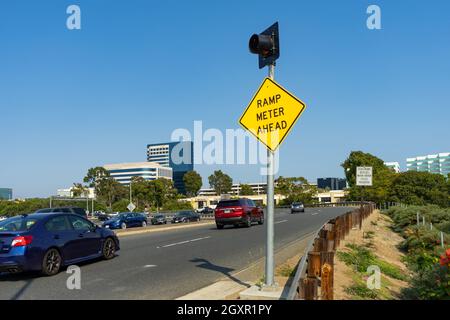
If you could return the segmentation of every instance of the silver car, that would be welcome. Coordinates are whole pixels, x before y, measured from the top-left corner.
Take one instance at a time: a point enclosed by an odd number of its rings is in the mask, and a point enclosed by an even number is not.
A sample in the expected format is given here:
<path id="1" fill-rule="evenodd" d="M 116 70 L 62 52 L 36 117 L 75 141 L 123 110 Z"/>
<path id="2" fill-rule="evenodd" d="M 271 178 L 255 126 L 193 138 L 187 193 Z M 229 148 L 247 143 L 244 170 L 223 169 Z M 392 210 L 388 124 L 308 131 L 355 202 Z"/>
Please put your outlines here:
<path id="1" fill-rule="evenodd" d="M 296 212 L 305 212 L 305 209 L 303 203 L 299 202 L 295 202 L 291 204 L 291 214 L 295 213 Z"/>

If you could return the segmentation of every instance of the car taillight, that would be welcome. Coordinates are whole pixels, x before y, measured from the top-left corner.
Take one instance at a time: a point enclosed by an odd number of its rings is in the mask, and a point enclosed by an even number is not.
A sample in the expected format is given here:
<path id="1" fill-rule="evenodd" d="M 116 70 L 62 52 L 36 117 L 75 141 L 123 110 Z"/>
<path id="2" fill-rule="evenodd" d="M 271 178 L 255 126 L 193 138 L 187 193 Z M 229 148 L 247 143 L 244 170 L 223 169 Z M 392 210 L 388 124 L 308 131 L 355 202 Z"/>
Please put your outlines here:
<path id="1" fill-rule="evenodd" d="M 11 247 L 19 247 L 26 246 L 32 243 L 33 237 L 31 236 L 17 236 L 19 237 L 15 237 L 12 242 Z"/>

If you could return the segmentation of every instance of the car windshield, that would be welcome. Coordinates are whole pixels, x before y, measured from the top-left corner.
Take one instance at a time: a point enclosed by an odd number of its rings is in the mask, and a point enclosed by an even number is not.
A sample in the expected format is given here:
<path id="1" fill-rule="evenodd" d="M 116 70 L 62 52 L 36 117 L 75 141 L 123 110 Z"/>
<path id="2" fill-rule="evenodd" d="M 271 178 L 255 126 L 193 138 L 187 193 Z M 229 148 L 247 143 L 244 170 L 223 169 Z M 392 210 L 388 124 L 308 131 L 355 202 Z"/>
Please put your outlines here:
<path id="1" fill-rule="evenodd" d="M 164 218 L 164 215 L 155 215 L 155 218 Z"/>
<path id="2" fill-rule="evenodd" d="M 18 217 L 14 217 L 4 220 L 0 222 L 0 232 L 3 231 L 11 231 L 15 232 L 20 231 L 26 231 L 30 230 L 32 226 L 36 223 L 37 219 L 28 217 L 29 216 L 22 216 Z"/>
<path id="3" fill-rule="evenodd" d="M 291 205 L 296 206 L 302 205 L 302 203 L 294 203 Z"/>
<path id="4" fill-rule="evenodd" d="M 179 212 L 175 215 L 180 216 L 186 216 L 190 215 L 190 212 L 185 212 L 187 211 L 183 212 Z"/>
<path id="5" fill-rule="evenodd" d="M 221 207 L 231 207 L 240 206 L 240 204 L 239 200 L 229 200 L 225 201 L 220 201 L 218 205 L 216 206 L 220 208 Z"/>
<path id="6" fill-rule="evenodd" d="M 128 214 L 130 213 L 121 213 L 114 218 L 124 218 L 130 215 Z"/>

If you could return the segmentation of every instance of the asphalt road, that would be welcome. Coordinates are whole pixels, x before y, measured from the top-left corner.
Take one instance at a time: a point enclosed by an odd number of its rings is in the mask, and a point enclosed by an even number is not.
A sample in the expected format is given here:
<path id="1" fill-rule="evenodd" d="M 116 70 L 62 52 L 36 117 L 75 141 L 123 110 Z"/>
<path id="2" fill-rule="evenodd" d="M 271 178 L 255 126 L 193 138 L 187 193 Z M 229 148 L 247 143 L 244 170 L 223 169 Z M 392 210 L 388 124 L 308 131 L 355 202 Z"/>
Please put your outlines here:
<path id="1" fill-rule="evenodd" d="M 265 227 L 256 224 L 249 228 L 239 228 L 227 227 L 222 230 L 217 230 L 214 225 L 206 225 L 190 228 L 121 237 L 121 250 L 115 259 L 108 261 L 99 260 L 81 265 L 81 290 L 67 290 L 66 282 L 70 275 L 64 271 L 54 277 L 42 277 L 37 274 L 0 275 L 0 299 L 164 299 L 173 299 L 199 289 L 225 277 L 233 278 L 233 273 L 243 269 L 264 256 L 265 246 Z M 316 230 L 329 219 L 348 211 L 348 208 L 339 207 L 335 208 L 307 208 L 305 213 L 291 214 L 288 209 L 277 209 L 275 215 L 275 250 Z"/>

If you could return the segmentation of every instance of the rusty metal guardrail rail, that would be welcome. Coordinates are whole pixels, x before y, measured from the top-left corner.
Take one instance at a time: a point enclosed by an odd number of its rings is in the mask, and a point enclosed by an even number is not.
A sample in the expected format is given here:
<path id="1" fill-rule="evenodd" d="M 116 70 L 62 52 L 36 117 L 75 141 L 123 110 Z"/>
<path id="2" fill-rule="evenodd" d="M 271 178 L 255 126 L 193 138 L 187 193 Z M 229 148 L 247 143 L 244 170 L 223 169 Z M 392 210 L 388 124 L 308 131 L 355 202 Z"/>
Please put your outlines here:
<path id="1" fill-rule="evenodd" d="M 344 214 L 336 218 L 330 220 L 319 229 L 308 245 L 298 265 L 297 270 L 287 297 L 288 300 L 333 300 L 334 270 L 334 260 L 335 252 L 339 245 L 352 228 L 362 228 L 362 221 L 368 217 L 376 208 L 375 204 L 370 202 L 350 202 L 346 206 L 353 206 L 357 204 L 359 208 Z"/>

